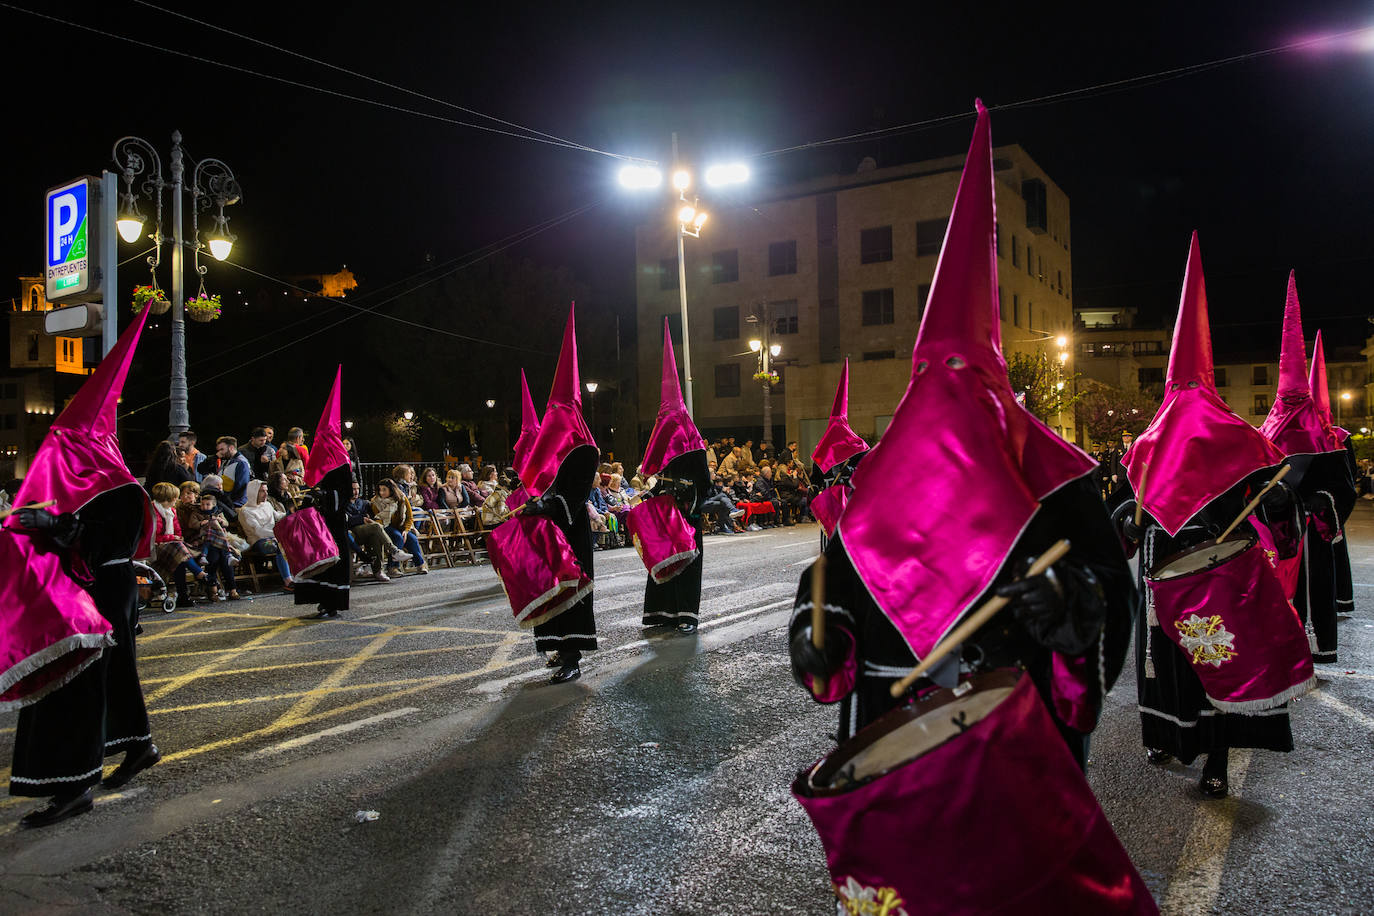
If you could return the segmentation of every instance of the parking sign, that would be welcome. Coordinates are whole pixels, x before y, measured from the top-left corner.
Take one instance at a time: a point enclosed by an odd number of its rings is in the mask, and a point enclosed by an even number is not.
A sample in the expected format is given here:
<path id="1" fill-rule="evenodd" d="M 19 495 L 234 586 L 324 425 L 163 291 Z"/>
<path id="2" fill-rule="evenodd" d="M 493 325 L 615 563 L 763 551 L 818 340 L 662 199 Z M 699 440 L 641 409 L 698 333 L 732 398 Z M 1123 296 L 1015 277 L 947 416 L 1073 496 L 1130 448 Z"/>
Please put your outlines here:
<path id="1" fill-rule="evenodd" d="M 98 179 L 87 177 L 48 191 L 46 197 L 46 295 L 49 302 L 78 301 L 88 298 L 99 298 L 95 229 L 98 223 L 92 216 L 98 193 Z"/>

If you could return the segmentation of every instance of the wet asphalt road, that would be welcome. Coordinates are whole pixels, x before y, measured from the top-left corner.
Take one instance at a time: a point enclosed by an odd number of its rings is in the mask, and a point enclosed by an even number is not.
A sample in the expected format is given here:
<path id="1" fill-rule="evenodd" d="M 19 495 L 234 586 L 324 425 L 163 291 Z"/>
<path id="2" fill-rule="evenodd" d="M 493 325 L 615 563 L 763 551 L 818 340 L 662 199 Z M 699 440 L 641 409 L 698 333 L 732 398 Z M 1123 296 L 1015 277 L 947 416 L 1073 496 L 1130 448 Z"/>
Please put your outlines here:
<path id="1" fill-rule="evenodd" d="M 148 618 L 138 653 L 155 734 L 166 760 L 118 793 L 102 793 L 94 813 L 38 832 L 15 829 L 31 800 L 0 801 L 0 913 L 93 912 L 832 913 L 820 843 L 787 788 L 794 773 L 826 751 L 834 713 L 811 703 L 790 681 L 782 637 L 798 575 L 816 551 L 817 529 L 814 525 L 707 540 L 703 626 L 695 638 L 644 632 L 638 626 L 644 572 L 633 550 L 598 552 L 596 609 L 603 649 L 587 658 L 581 682 L 551 687 L 527 633 L 517 631 L 491 568 L 465 568 L 356 588 L 348 620 L 305 624 L 282 596 Z M 1197 768 L 1150 768 L 1142 758 L 1130 671 L 1117 687 L 1094 741 L 1089 777 L 1122 840 L 1166 913 L 1374 913 L 1374 663 L 1374 507 L 1363 501 L 1349 527 L 1355 554 L 1356 612 L 1341 624 L 1341 662 L 1321 669 L 1321 689 L 1296 704 L 1294 754 L 1232 752 L 1233 799 L 1206 803 L 1196 793 Z M 8 759 L 14 719 L 0 716 L 0 761 Z M 378 820 L 358 823 L 358 810 L 378 811 Z"/>

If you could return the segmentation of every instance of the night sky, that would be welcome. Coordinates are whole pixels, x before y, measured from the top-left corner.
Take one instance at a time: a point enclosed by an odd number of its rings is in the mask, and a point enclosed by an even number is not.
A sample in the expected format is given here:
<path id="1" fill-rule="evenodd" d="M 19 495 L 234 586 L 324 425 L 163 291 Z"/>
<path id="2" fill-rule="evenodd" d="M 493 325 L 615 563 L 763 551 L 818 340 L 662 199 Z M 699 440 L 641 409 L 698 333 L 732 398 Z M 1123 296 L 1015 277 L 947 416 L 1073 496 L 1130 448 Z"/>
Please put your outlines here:
<path id="1" fill-rule="evenodd" d="M 667 160 L 670 131 L 680 132 L 685 159 L 698 163 L 961 113 L 967 116 L 898 135 L 754 159 L 755 187 L 854 167 L 867 155 L 886 165 L 966 150 L 975 95 L 993 108 L 993 143 L 1021 143 L 1071 199 L 1075 304 L 1138 307 L 1149 317 L 1172 316 L 1191 229 L 1200 231 L 1214 326 L 1229 342 L 1277 347 L 1285 277 L 1295 267 L 1310 334 L 1319 325 L 1343 344 L 1363 343 L 1371 257 L 1368 227 L 1374 188 L 1366 173 L 1374 134 L 1374 32 L 1167 79 L 999 111 L 997 106 L 1266 49 L 1314 36 L 1374 26 L 1371 4 L 1266 2 L 1133 5 L 1128 22 L 1093 16 L 1088 6 L 1071 16 L 1018 4 L 783 5 L 623 5 L 492 6 L 280 3 L 176 6 L 188 15 L 434 97 L 613 153 Z M 7 216 L 0 225 L 0 278 L 40 272 L 44 188 L 108 167 L 112 142 L 126 133 L 143 136 L 165 153 L 178 127 L 192 157 L 217 156 L 235 169 L 245 200 L 227 212 L 238 239 L 232 260 L 275 277 L 352 268 L 367 292 L 589 204 L 593 209 L 503 253 L 570 270 L 585 287 L 589 310 L 633 315 L 633 227 L 664 201 L 627 197 L 614 182 L 619 159 L 507 137 L 277 83 L 36 18 L 7 4 L 0 9 L 6 52 Z M 465 122 L 478 117 L 261 47 L 131 1 L 55 4 L 19 0 L 14 5 L 235 66 Z M 223 343 L 267 332 L 286 314 L 256 303 L 223 324 Z M 529 328 L 527 365 L 557 349 L 558 327 Z M 381 317 L 346 322 L 347 341 L 366 341 Z M 207 286 L 243 286 L 242 273 L 212 267 Z M 327 382 L 301 394 L 301 413 L 314 417 Z M 272 348 L 287 343 L 307 322 L 270 338 Z M 137 263 L 120 277 L 127 285 L 148 275 Z M 240 364 L 265 350 L 260 342 L 238 352 Z M 202 415 L 203 390 L 192 392 L 192 418 Z M 285 353 L 256 368 L 273 372 Z"/>

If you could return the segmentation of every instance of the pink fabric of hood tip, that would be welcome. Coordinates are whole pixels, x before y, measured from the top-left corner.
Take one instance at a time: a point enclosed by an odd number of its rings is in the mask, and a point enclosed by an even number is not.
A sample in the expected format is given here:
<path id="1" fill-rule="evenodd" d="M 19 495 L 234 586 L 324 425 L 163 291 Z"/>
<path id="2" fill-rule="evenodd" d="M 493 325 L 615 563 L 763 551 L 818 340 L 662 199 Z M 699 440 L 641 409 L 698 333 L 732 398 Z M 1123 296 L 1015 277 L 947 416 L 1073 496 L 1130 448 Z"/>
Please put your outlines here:
<path id="1" fill-rule="evenodd" d="M 540 429 L 540 421 L 530 393 L 524 369 L 521 369 L 522 412 L 521 431 L 513 450 L 513 466 L 517 475 L 524 481 L 528 456 Z"/>
<path id="2" fill-rule="evenodd" d="M 1172 537 L 1203 507 L 1257 470 L 1283 463 L 1284 453 L 1226 405 L 1215 388 L 1208 308 L 1197 232 L 1192 234 L 1169 365 L 1164 400 L 1151 422 L 1123 458 L 1131 485 L 1146 510 Z M 1149 468 L 1143 493 L 1141 484 L 1146 464 Z"/>
<path id="3" fill-rule="evenodd" d="M 1331 439 L 1334 448 L 1343 448 L 1351 433 L 1335 424 L 1332 415 L 1324 351 L 1321 331 L 1317 330 L 1316 334 L 1309 382 L 1313 400 L 1322 423 Z"/>
<path id="4" fill-rule="evenodd" d="M 575 450 L 582 447 L 596 447 L 594 439 L 583 418 L 578 364 L 574 305 L 570 309 L 555 377 L 542 422 L 530 450 L 527 465 L 528 475 L 521 475 L 522 481 L 532 494 L 542 494 L 552 484 L 564 460 Z"/>
<path id="5" fill-rule="evenodd" d="M 646 446 L 641 466 L 641 475 L 654 475 L 659 473 L 674 459 L 690 452 L 705 449 L 706 444 L 686 407 L 681 388 L 668 322 L 665 317 L 664 326 L 661 401 L 654 428 Z"/>
<path id="6" fill-rule="evenodd" d="M 1296 289 L 1294 273 L 1290 271 L 1282 331 L 1279 380 L 1276 399 L 1259 431 L 1287 456 L 1325 453 L 1333 450 L 1329 421 L 1324 422 L 1311 390 L 1304 352 L 1304 342 L 1300 307 Z"/>
<path id="7" fill-rule="evenodd" d="M 830 414 L 828 426 L 812 453 L 812 461 L 825 473 L 846 460 L 867 450 L 869 445 L 850 427 L 847 419 L 849 378 L 849 360 L 845 358 Z"/>
<path id="8" fill-rule="evenodd" d="M 341 404 L 341 375 L 342 369 L 341 364 L 336 371 L 336 377 L 317 426 L 314 443 L 310 450 L 304 470 L 304 479 L 307 486 L 315 486 L 332 470 L 350 464 L 350 457 L 342 441 Z"/>
<path id="9" fill-rule="evenodd" d="M 917 657 L 923 657 L 969 610 L 974 601 L 986 591 L 1039 506 L 1039 501 L 1069 482 L 1090 473 L 1095 462 L 1027 412 L 1015 399 L 1001 352 L 994 236 L 995 206 L 989 116 L 979 100 L 977 121 L 914 351 L 912 379 L 882 440 L 870 450 L 854 474 L 854 492 L 839 523 L 840 536 L 855 568 L 876 603 L 892 621 Z M 892 481 L 909 482 L 895 490 Z"/>

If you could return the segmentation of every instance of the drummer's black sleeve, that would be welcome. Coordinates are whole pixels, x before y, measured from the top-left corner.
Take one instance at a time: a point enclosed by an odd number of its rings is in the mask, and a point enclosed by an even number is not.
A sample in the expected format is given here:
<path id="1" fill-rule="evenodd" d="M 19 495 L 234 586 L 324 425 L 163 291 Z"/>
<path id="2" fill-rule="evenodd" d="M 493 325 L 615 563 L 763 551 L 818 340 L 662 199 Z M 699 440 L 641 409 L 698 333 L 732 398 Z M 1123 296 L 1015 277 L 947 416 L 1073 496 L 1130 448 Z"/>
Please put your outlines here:
<path id="1" fill-rule="evenodd" d="M 1301 548 L 1302 527 L 1301 504 L 1296 492 L 1284 481 L 1280 481 L 1265 497 L 1257 508 L 1256 515 L 1272 532 L 1279 558 L 1288 559 L 1297 555 Z"/>
<path id="2" fill-rule="evenodd" d="M 807 689 L 814 700 L 824 703 L 837 703 L 852 691 L 857 678 L 858 660 L 861 656 L 860 637 L 853 607 L 852 592 L 854 573 L 843 550 L 827 551 L 827 563 L 824 601 L 825 613 L 827 688 L 819 697 Z M 788 631 L 788 649 L 794 671 L 794 676 L 803 687 L 811 688 L 810 672 L 814 667 L 813 653 L 803 651 L 810 640 L 813 615 L 813 565 L 805 569 L 801 576 Z"/>

